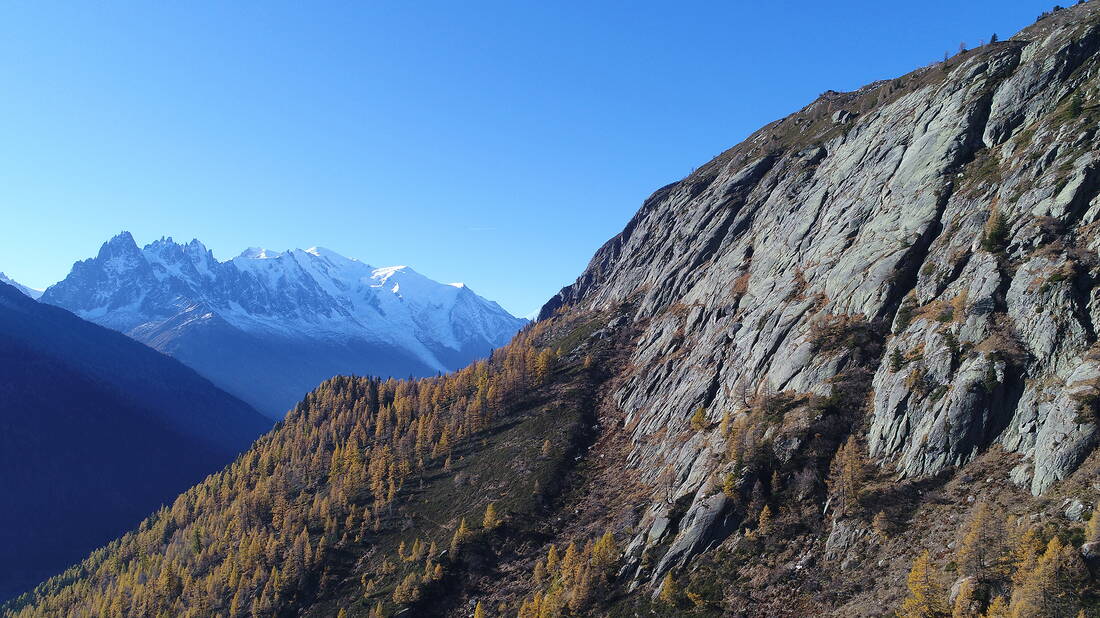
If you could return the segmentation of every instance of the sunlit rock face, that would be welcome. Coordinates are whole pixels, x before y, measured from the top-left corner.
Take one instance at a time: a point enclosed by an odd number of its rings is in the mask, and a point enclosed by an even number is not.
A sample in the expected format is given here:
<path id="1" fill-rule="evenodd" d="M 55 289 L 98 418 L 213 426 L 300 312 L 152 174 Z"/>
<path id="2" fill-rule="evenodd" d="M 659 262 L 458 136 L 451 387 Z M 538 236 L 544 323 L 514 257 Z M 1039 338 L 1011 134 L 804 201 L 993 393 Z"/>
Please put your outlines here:
<path id="1" fill-rule="evenodd" d="M 804 110 L 767 126 L 683 180 L 655 192 L 622 232 L 598 251 L 585 273 L 543 308 L 543 318 L 564 306 L 607 310 L 625 303 L 641 332 L 627 375 L 615 395 L 632 438 L 630 464 L 656 488 L 627 556 L 675 537 L 653 579 L 707 547 L 730 529 L 717 480 L 731 472 L 717 431 L 720 418 L 744 414 L 747 399 L 764 395 L 857 396 L 864 422 L 856 426 L 876 463 L 905 477 L 929 475 L 966 462 L 996 446 L 1019 456 L 1012 478 L 1038 495 L 1073 471 L 1096 446 L 1100 356 L 1094 349 L 1098 306 L 1096 290 L 1100 177 L 1093 102 L 1100 80 L 1100 30 L 1092 8 L 1079 8 L 1089 18 L 1042 22 L 1007 41 L 985 46 L 953 60 L 848 93 L 828 92 Z M 780 459 L 784 450 L 804 448 L 808 437 L 779 433 L 767 436 Z M 712 425 L 701 432 L 689 427 L 689 417 L 702 405 Z M 686 503 L 677 531 L 668 526 L 669 512 Z M 807 424 L 829 411 L 802 405 Z"/>

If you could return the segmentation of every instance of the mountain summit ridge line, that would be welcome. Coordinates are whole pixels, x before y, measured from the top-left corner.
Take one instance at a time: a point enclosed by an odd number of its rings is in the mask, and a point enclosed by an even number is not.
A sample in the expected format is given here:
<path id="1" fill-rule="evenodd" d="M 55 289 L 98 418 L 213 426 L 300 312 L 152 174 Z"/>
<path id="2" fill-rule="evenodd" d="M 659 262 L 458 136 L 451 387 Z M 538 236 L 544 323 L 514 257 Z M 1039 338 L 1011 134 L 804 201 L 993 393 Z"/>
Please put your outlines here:
<path id="1" fill-rule="evenodd" d="M 309 390 L 334 374 L 353 373 L 400 377 L 431 375 L 456 369 L 503 344 L 528 321 L 514 317 L 496 303 L 480 297 L 464 284 L 440 284 L 405 266 L 375 267 L 320 247 L 278 252 L 251 247 L 232 259 L 220 261 L 197 239 L 181 245 L 167 236 L 139 248 L 130 232 L 122 232 L 103 244 L 96 256 L 76 263 L 67 277 L 45 290 L 40 301 L 69 309 L 83 318 L 120 331 L 184 361 L 216 383 L 276 419 Z"/>

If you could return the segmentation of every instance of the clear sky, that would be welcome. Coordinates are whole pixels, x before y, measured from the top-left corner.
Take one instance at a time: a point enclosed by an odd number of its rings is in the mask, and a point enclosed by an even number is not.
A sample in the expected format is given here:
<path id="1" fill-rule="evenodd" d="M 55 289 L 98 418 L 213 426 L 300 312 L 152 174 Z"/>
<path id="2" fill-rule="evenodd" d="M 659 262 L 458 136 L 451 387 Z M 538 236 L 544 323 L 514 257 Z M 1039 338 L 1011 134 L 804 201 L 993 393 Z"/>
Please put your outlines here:
<path id="1" fill-rule="evenodd" d="M 163 235 L 184 241 L 199 237 L 223 260 L 252 245 L 280 249 L 320 245 L 376 265 L 404 264 L 443 282 L 462 281 L 516 314 L 527 314 L 581 273 L 595 249 L 620 230 L 649 192 L 681 177 L 766 123 L 800 108 L 827 89 L 846 90 L 907 72 L 996 32 L 1003 38 L 1026 26 L 1053 3 L 1027 0 L 938 0 L 918 2 L 499 2 L 254 2 L 11 2 L 0 8 L 0 271 L 34 288 L 64 278 L 74 261 L 94 255 L 104 240 L 125 228 L 143 245 Z"/>

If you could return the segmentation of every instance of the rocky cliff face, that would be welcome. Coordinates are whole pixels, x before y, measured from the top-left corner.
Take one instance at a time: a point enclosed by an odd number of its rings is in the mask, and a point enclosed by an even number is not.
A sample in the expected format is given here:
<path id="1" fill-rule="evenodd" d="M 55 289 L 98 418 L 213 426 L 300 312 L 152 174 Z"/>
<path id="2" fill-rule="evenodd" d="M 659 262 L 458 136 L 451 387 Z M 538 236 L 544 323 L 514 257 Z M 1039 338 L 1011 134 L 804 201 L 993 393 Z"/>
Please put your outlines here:
<path id="1" fill-rule="evenodd" d="M 856 396 L 863 414 L 854 427 L 876 463 L 906 479 L 936 474 L 998 447 L 1013 455 L 1012 480 L 1038 495 L 1071 474 L 1096 447 L 1100 364 L 1094 325 L 1100 317 L 1097 289 L 1100 205 L 1100 137 L 1096 130 L 1100 99 L 1100 11 L 1089 4 L 1056 13 L 1012 38 L 961 54 L 949 61 L 848 93 L 829 92 L 795 115 L 770 124 L 684 180 L 656 191 L 620 234 L 600 249 L 583 275 L 542 309 L 543 319 L 565 307 L 603 311 L 631 300 L 631 320 L 643 327 L 627 373 L 614 395 L 630 438 L 628 465 L 654 488 L 627 554 L 635 570 L 644 550 L 671 543 L 664 557 L 646 577 L 653 582 L 725 534 L 727 504 L 714 479 L 737 469 L 724 462 L 718 423 L 727 412 L 735 421 L 756 397 Z M 780 461 L 810 440 L 788 423 L 767 435 Z M 695 432 L 688 420 L 702 406 L 712 427 Z M 687 502 L 678 531 L 668 521 Z M 819 413 L 809 408 L 805 428 Z"/>
<path id="2" fill-rule="evenodd" d="M 769 125 L 683 180 L 658 190 L 577 280 L 544 306 L 540 320 L 485 362 L 441 378 L 344 389 L 356 381 L 336 380 L 311 395 L 235 467 L 191 491 L 196 496 L 229 493 L 192 510 L 188 498 L 142 525 L 144 532 L 6 607 L 13 616 L 49 616 L 129 596 L 140 607 L 218 607 L 285 616 L 468 615 L 571 616 L 814 616 L 951 615 L 1010 615 L 1024 617 L 1095 615 L 1100 611 L 1100 534 L 1099 515 L 1100 352 L 1096 345 L 1100 167 L 1100 2 L 1058 11 L 1012 38 L 852 93 L 828 92 L 802 111 Z M 176 555 L 209 598 L 171 596 Z M 195 529 L 222 531 L 210 553 L 187 550 Z M 921 607 L 904 607 L 906 575 L 915 563 Z M 272 538 L 267 551 L 234 552 L 264 534 Z M 264 581 L 275 565 L 298 581 Z M 288 469 L 248 462 L 281 461 L 285 452 L 295 455 Z M 259 574 L 232 587 L 221 582 L 238 572 Z M 154 557 L 167 578 L 146 571 L 146 551 Z M 217 523 L 244 511 L 248 527 Z M 476 519 L 483 522 L 469 548 L 462 543 Z M 318 548 L 308 576 L 298 562 Z M 360 470 L 370 460 L 370 492 Z M 117 592 L 145 577 L 130 596 Z"/>

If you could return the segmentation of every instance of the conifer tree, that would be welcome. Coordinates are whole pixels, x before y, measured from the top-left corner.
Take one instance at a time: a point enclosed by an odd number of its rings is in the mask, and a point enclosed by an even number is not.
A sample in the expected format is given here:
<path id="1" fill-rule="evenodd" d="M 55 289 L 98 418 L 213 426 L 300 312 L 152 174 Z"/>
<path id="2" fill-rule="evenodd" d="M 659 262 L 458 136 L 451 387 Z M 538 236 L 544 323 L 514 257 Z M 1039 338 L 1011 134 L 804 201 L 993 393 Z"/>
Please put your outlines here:
<path id="1" fill-rule="evenodd" d="M 961 573 L 984 581 L 992 576 L 995 563 L 1002 551 L 1003 536 L 998 519 L 994 517 L 986 500 L 980 500 L 973 506 L 965 528 L 965 532 L 956 552 L 957 560 Z"/>
<path id="2" fill-rule="evenodd" d="M 772 519 L 772 513 L 770 508 L 768 505 L 764 505 L 759 514 L 757 527 L 756 531 L 760 534 L 765 535 L 769 533 Z"/>
<path id="3" fill-rule="evenodd" d="M 536 563 L 533 572 L 533 580 L 536 586 L 541 586 L 546 578 L 546 570 L 544 561 L 540 558 Z"/>
<path id="4" fill-rule="evenodd" d="M 941 587 L 935 577 L 929 552 L 925 551 L 916 558 L 909 573 L 907 582 L 909 594 L 903 602 L 900 614 L 901 618 L 937 618 L 946 615 Z"/>
<path id="5" fill-rule="evenodd" d="M 691 428 L 696 431 L 703 431 L 707 426 L 707 420 L 704 408 L 701 406 L 696 409 L 691 418 L 690 421 Z"/>
<path id="6" fill-rule="evenodd" d="M 979 613 L 976 607 L 976 603 L 975 594 L 976 590 L 973 578 L 968 577 L 962 580 L 957 593 L 951 614 L 952 618 L 979 618 Z"/>
<path id="7" fill-rule="evenodd" d="M 552 544 L 548 551 L 546 565 L 547 572 L 552 575 L 556 574 L 559 567 L 560 561 L 559 555 L 555 545 Z"/>
<path id="8" fill-rule="evenodd" d="M 555 359 L 555 355 L 553 350 L 549 348 L 545 348 L 538 354 L 535 369 L 536 379 L 539 384 L 545 383 L 549 377 L 551 371 L 552 371 Z"/>
<path id="9" fill-rule="evenodd" d="M 990 253 L 999 253 L 1004 250 L 1008 237 L 1009 232 L 1008 225 L 1004 218 L 999 211 L 994 210 L 991 214 L 987 222 L 981 245 L 984 250 Z"/>
<path id="10" fill-rule="evenodd" d="M 1061 616 L 1071 614 L 1076 607 L 1074 572 L 1079 559 L 1073 548 L 1065 546 L 1058 537 L 1054 536 L 1050 540 L 1045 550 L 1036 563 L 1034 568 L 1029 570 L 1020 583 L 1014 587 L 1011 606 L 1013 618 L 1037 618 L 1045 616 Z"/>
<path id="11" fill-rule="evenodd" d="M 460 546 L 464 543 L 470 535 L 470 531 L 465 519 L 466 518 L 462 518 L 459 526 L 456 530 L 452 538 L 450 549 L 452 553 L 456 552 Z"/>
<path id="12" fill-rule="evenodd" d="M 661 585 L 659 596 L 660 600 L 669 606 L 677 606 L 679 597 L 679 590 L 670 570 L 666 574 Z"/>
<path id="13" fill-rule="evenodd" d="M 594 544 L 591 555 L 592 564 L 598 569 L 603 569 L 617 561 L 619 552 L 612 531 L 608 531 Z"/>
<path id="14" fill-rule="evenodd" d="M 729 434 L 731 421 L 731 416 L 728 410 L 724 411 L 719 423 L 719 435 L 723 438 L 727 438 Z"/>
<path id="15" fill-rule="evenodd" d="M 494 503 L 489 503 L 487 506 L 484 514 L 482 526 L 487 530 L 492 530 L 500 525 L 501 521 L 496 512 Z"/>
<path id="16" fill-rule="evenodd" d="M 723 492 L 727 497 L 732 499 L 736 497 L 737 493 L 737 477 L 732 473 L 727 473 L 723 480 L 722 486 Z"/>
<path id="17" fill-rule="evenodd" d="M 885 512 L 880 510 L 873 519 L 872 524 L 872 529 L 879 538 L 883 540 L 887 539 L 889 537 L 890 525 L 889 519 Z"/>
<path id="18" fill-rule="evenodd" d="M 404 605 L 413 603 L 419 600 L 420 592 L 418 579 L 415 573 L 409 573 L 395 589 L 392 597 L 394 602 L 400 605 Z"/>
<path id="19" fill-rule="evenodd" d="M 574 614 L 578 614 L 590 603 L 592 595 L 592 590 L 591 567 L 588 565 L 580 565 L 569 590 L 568 606 Z"/>
<path id="20" fill-rule="evenodd" d="M 1007 600 L 1002 596 L 996 596 L 989 605 L 983 618 L 1011 618 L 1011 613 Z"/>
<path id="21" fill-rule="evenodd" d="M 1013 569 L 1012 582 L 1014 588 L 1021 587 L 1036 565 L 1039 557 L 1044 549 L 1037 526 L 1030 526 L 1023 533 L 1018 535 L 1012 547 L 1012 562 Z"/>
<path id="22" fill-rule="evenodd" d="M 566 549 L 561 561 L 561 576 L 567 587 L 571 585 L 575 578 L 579 564 L 579 559 L 576 544 L 575 542 L 570 542 Z"/>
<path id="23" fill-rule="evenodd" d="M 837 509 L 840 514 L 851 514 L 859 508 L 859 499 L 863 488 L 865 460 L 853 433 L 838 451 L 833 461 L 829 487 L 837 501 Z"/>

